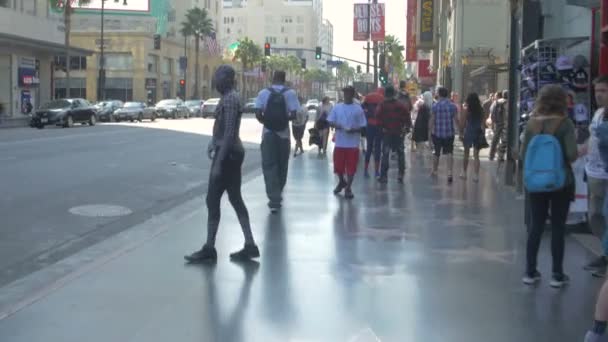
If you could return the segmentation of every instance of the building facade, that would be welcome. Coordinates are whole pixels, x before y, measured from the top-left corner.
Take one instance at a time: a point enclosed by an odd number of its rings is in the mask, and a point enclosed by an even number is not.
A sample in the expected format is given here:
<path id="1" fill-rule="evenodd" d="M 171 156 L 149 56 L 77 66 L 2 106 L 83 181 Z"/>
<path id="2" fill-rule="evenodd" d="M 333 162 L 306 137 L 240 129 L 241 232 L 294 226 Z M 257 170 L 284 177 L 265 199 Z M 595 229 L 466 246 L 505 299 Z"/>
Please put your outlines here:
<path id="1" fill-rule="evenodd" d="M 329 20 L 325 19 L 322 22 L 321 30 L 320 31 L 318 44 L 322 49 L 323 52 L 333 55 L 333 48 L 334 44 L 333 37 L 333 25 Z M 323 66 L 327 67 L 326 62 L 331 58 L 325 55 L 322 55 L 321 63 L 323 68 Z"/>
<path id="2" fill-rule="evenodd" d="M 0 100 L 4 113 L 0 113 L 0 120 L 5 124 L 16 124 L 25 122 L 27 118 L 27 102 L 31 102 L 33 110 L 52 98 L 52 90 L 53 59 L 55 55 L 64 52 L 64 27 L 61 14 L 53 11 L 49 6 L 48 0 L 0 0 Z M 72 53 L 86 56 L 92 52 L 81 49 L 74 48 Z"/>
<path id="3" fill-rule="evenodd" d="M 320 67 L 325 65 L 324 61 L 316 62 L 314 50 L 319 42 L 320 34 L 323 28 L 322 11 L 322 0 L 224 0 L 222 18 L 219 25 L 222 39 L 222 46 L 229 46 L 242 38 L 247 37 L 262 47 L 266 42 L 270 43 L 274 53 L 282 48 L 297 49 L 288 53 L 294 54 L 300 58 L 305 58 L 309 67 L 316 65 Z"/>
<path id="4" fill-rule="evenodd" d="M 110 99 L 155 103 L 163 99 L 180 97 L 180 80 L 185 79 L 186 98 L 190 98 L 194 94 L 195 46 L 192 37 L 185 38 L 179 32 L 187 10 L 196 6 L 206 9 L 216 28 L 218 15 L 221 11 L 221 4 L 219 0 L 198 0 L 176 2 L 164 0 L 152 0 L 150 12 L 136 13 L 124 11 L 107 11 L 104 15 L 104 53 L 106 81 L 103 93 L 98 91 L 99 81 L 101 37 L 101 17 L 99 11 L 77 11 L 73 18 L 73 25 L 71 37 L 72 45 L 89 50 L 94 50 L 94 54 L 86 59 L 79 55 L 72 58 L 81 62 L 70 62 L 71 74 L 70 88 L 72 96 L 80 96 L 92 101 Z M 213 72 L 221 62 L 221 55 L 210 55 L 205 43 L 201 42 L 199 48 L 200 79 L 199 93 L 204 99 L 214 95 L 211 85 Z M 64 71 L 58 70 L 55 76 L 53 93 L 56 98 L 66 96 Z M 160 35 L 160 49 L 155 48 L 154 39 L 155 34 Z M 179 60 L 184 56 L 188 57 L 185 67 Z M 64 66 L 65 61 L 59 55 L 58 64 Z"/>

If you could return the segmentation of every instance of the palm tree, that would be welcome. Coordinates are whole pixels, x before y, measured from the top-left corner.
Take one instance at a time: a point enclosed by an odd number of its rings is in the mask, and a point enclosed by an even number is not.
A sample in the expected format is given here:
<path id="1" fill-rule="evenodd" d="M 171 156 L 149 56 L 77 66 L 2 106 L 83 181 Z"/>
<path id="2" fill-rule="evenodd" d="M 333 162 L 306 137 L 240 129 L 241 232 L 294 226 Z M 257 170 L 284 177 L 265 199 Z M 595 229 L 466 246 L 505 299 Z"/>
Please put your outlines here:
<path id="1" fill-rule="evenodd" d="M 195 40 L 195 76 L 193 98 L 198 99 L 200 95 L 199 91 L 200 73 L 199 50 L 200 42 L 204 37 L 210 35 L 213 31 L 213 24 L 206 9 L 202 9 L 198 7 L 195 7 L 187 11 L 185 20 L 181 24 L 182 26 L 180 32 L 184 37 L 193 36 Z"/>
<path id="2" fill-rule="evenodd" d="M 343 86 L 351 82 L 354 78 L 355 73 L 355 69 L 349 66 L 348 62 L 343 62 L 337 69 L 337 77 L 341 84 L 341 86 Z"/>
<path id="3" fill-rule="evenodd" d="M 63 8 L 64 14 L 64 24 L 65 28 L 64 33 L 65 48 L 64 52 L 66 63 L 66 97 L 70 97 L 70 44 L 71 22 L 71 17 L 74 11 L 73 5 L 75 5 L 78 7 L 89 5 L 92 0 L 50 0 L 50 5 L 55 8 Z"/>
<path id="4" fill-rule="evenodd" d="M 262 56 L 262 51 L 260 47 L 247 37 L 239 40 L 239 46 L 235 53 L 235 59 L 237 59 L 241 62 L 243 71 L 242 74 L 242 82 L 243 96 L 246 96 L 246 78 L 245 73 L 248 68 L 256 63 L 261 60 Z"/>
<path id="5" fill-rule="evenodd" d="M 405 74 L 405 60 L 403 55 L 404 47 L 401 43 L 398 38 L 392 35 L 387 35 L 384 42 L 388 59 L 389 64 L 393 67 L 393 70 L 397 73 L 400 78 L 403 78 Z"/>

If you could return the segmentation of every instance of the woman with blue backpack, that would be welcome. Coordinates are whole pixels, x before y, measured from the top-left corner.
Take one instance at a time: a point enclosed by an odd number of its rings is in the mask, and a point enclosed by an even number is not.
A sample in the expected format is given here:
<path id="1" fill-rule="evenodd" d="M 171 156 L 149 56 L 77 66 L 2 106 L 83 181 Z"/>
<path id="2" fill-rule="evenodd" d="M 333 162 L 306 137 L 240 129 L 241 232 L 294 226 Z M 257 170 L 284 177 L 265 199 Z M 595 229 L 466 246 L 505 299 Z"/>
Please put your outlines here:
<path id="1" fill-rule="evenodd" d="M 552 228 L 551 252 L 553 261 L 552 275 L 550 286 L 557 288 L 563 287 L 569 280 L 568 276 L 564 274 L 563 267 L 566 222 L 569 211 L 570 203 L 574 200 L 575 190 L 574 178 L 571 165 L 578 157 L 574 126 L 567 116 L 567 93 L 559 86 L 549 85 L 542 88 L 537 98 L 534 111 L 525 129 L 521 152 L 524 159 L 524 185 L 530 200 L 531 221 L 527 243 L 527 259 L 526 272 L 522 281 L 527 285 L 533 285 L 540 281 L 541 275 L 537 268 L 537 257 L 546 221 L 549 214 Z"/>

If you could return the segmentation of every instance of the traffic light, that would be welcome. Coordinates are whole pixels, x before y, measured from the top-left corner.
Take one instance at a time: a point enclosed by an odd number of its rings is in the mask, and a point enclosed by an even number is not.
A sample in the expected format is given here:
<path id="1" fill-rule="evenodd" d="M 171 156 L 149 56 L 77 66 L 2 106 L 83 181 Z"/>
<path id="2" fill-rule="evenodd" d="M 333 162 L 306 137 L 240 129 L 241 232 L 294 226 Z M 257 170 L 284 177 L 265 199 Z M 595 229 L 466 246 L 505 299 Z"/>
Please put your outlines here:
<path id="1" fill-rule="evenodd" d="M 180 79 L 179 82 L 179 92 L 183 99 L 184 98 L 185 100 L 186 90 L 186 83 L 185 79 Z"/>
<path id="2" fill-rule="evenodd" d="M 386 59 L 385 54 L 381 53 L 380 55 L 379 53 L 379 62 L 378 64 L 381 69 L 384 69 L 386 64 Z"/>
<path id="3" fill-rule="evenodd" d="M 271 46 L 270 43 L 265 43 L 264 48 L 264 55 L 266 56 L 270 56 L 271 54 L 270 55 L 270 50 Z"/>
<path id="4" fill-rule="evenodd" d="M 379 73 L 379 79 L 380 83 L 384 86 L 387 85 L 388 81 L 388 77 L 387 72 L 383 69 L 381 69 Z"/>
<path id="5" fill-rule="evenodd" d="M 301 67 L 302 69 L 306 69 L 306 60 L 307 59 L 303 58 L 301 60 Z"/>
<path id="6" fill-rule="evenodd" d="M 316 48 L 315 58 L 316 60 L 320 60 L 322 55 L 322 48 L 318 46 Z"/>
<path id="7" fill-rule="evenodd" d="M 154 49 L 156 50 L 160 50 L 161 48 L 161 35 L 159 34 L 155 34 L 154 37 Z"/>
<path id="8" fill-rule="evenodd" d="M 360 73 L 361 75 L 362 71 L 361 65 L 357 65 L 357 69 L 356 70 L 359 75 Z"/>

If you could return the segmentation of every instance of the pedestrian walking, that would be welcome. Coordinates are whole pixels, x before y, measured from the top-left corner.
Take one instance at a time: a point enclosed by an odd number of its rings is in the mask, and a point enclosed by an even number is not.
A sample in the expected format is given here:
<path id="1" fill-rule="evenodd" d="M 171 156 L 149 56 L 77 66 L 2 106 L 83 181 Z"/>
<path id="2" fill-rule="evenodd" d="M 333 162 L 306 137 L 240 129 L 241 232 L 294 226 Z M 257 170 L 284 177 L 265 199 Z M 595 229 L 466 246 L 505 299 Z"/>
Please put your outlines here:
<path id="1" fill-rule="evenodd" d="M 296 142 L 296 146 L 294 152 L 294 157 L 298 156 L 298 150 L 300 154 L 304 153 L 302 140 L 306 127 L 308 120 L 308 109 L 304 103 L 303 99 L 300 96 L 299 101 L 301 105 L 299 110 L 297 111 L 295 119 L 292 122 L 292 133 L 294 138 Z"/>
<path id="2" fill-rule="evenodd" d="M 608 223 L 604 209 L 608 204 L 606 200 L 606 196 L 608 191 L 608 176 L 607 163 L 602 158 L 601 147 L 601 138 L 598 133 L 598 129 L 604 124 L 608 123 L 608 74 L 597 78 L 594 82 L 595 98 L 599 108 L 594 115 L 589 128 L 590 132 L 590 136 L 587 142 L 587 150 L 585 170 L 587 177 L 587 182 L 589 194 L 589 209 L 588 214 L 590 227 L 593 233 L 602 237 L 603 255 L 592 261 L 584 267 L 585 269 L 591 271 L 594 276 L 601 277 L 605 276 L 608 263 L 608 231 L 606 228 Z"/>
<path id="3" fill-rule="evenodd" d="M 479 97 L 476 93 L 472 93 L 467 96 L 462 114 L 460 136 L 463 142 L 464 150 L 462 179 L 467 179 L 467 172 L 470 156 L 471 149 L 473 149 L 474 167 L 474 172 L 473 181 L 477 183 L 479 179 L 480 163 L 479 155 L 481 149 L 489 147 L 485 138 L 485 132 L 484 128 L 485 122 L 485 117 L 483 108 L 480 101 Z"/>
<path id="4" fill-rule="evenodd" d="M 359 147 L 361 136 L 361 129 L 366 126 L 366 119 L 362 107 L 354 102 L 355 89 L 351 86 L 343 87 L 344 102 L 336 105 L 333 109 L 328 118 L 329 123 L 336 130 L 334 154 L 333 158 L 334 164 L 334 170 L 339 180 L 338 184 L 334 190 L 334 194 L 338 194 L 345 190 L 345 199 L 351 199 L 355 197 L 352 191 L 352 186 L 356 172 L 359 159 Z"/>
<path id="5" fill-rule="evenodd" d="M 364 176 L 367 178 L 370 176 L 369 171 L 369 164 L 373 155 L 374 163 L 374 174 L 376 178 L 380 178 L 380 171 L 383 135 L 382 130 L 378 125 L 376 117 L 375 117 L 377 108 L 384 100 L 385 88 L 378 88 L 376 91 L 369 94 L 365 97 L 362 104 L 365 114 L 367 122 L 366 130 L 367 150 L 365 156 Z"/>
<path id="6" fill-rule="evenodd" d="M 506 153 L 507 141 L 508 107 L 507 109 L 508 95 L 508 91 L 505 91 L 497 93 L 497 98 L 492 107 L 491 118 L 493 129 L 493 138 L 491 143 L 490 154 L 489 156 L 490 160 L 495 160 L 496 155 L 498 154 L 498 162 L 500 163 L 504 162 L 504 158 Z"/>
<path id="7" fill-rule="evenodd" d="M 606 330 L 608 319 L 608 280 L 605 281 L 600 290 L 596 303 L 594 318 L 594 321 L 592 329 L 588 331 L 585 337 L 584 342 L 608 342 L 608 335 L 606 334 Z"/>
<path id="8" fill-rule="evenodd" d="M 578 157 L 574 125 L 567 117 L 567 93 L 558 85 L 549 85 L 542 88 L 537 98 L 534 111 L 526 126 L 521 152 L 524 159 L 524 178 L 525 190 L 529 194 L 531 221 L 527 242 L 527 256 L 526 271 L 522 281 L 528 285 L 532 285 L 540 281 L 541 275 L 537 269 L 537 257 L 547 217 L 550 213 L 552 230 L 551 245 L 553 264 L 550 286 L 557 288 L 564 286 L 570 279 L 563 272 L 563 264 L 565 245 L 565 235 L 566 221 L 571 201 L 574 201 L 574 178 L 571 165 Z"/>
<path id="9" fill-rule="evenodd" d="M 216 110 L 216 119 L 214 124 L 212 140 L 208 148 L 208 155 L 212 162 L 209 178 L 206 202 L 208 211 L 207 226 L 207 241 L 200 250 L 184 257 L 187 261 L 192 263 L 217 260 L 217 253 L 215 247 L 217 233 L 219 228 L 221 196 L 228 191 L 229 200 L 237 215 L 245 240 L 245 247 L 229 256 L 234 260 L 245 260 L 260 257 L 259 250 L 254 240 L 250 224 L 249 215 L 241 194 L 242 174 L 242 165 L 244 160 L 245 152 L 239 133 L 242 112 L 242 108 L 239 95 L 235 90 L 235 71 L 231 66 L 222 65 L 217 70 L 214 76 L 214 83 L 217 90 L 222 96 Z"/>
<path id="10" fill-rule="evenodd" d="M 286 75 L 284 71 L 274 71 L 272 86 L 268 88 L 261 90 L 256 99 L 256 118 L 264 125 L 261 146 L 262 166 L 268 200 L 268 206 L 274 214 L 282 207 L 282 195 L 287 179 L 290 150 L 290 142 L 289 121 L 295 117 L 300 105 L 295 91 L 285 85 Z"/>
<path id="11" fill-rule="evenodd" d="M 388 86 L 385 90 L 385 99 L 378 107 L 376 113 L 377 124 L 383 133 L 382 166 L 379 182 L 384 183 L 388 182 L 387 178 L 389 166 L 389 161 L 391 152 L 395 152 L 398 157 L 398 182 L 403 183 L 405 168 L 405 149 L 403 136 L 405 131 L 411 129 L 412 124 L 410 111 L 407 105 L 396 98 L 396 92 L 393 86 Z"/>
<path id="12" fill-rule="evenodd" d="M 431 92 L 427 90 L 422 96 L 420 101 L 418 102 L 416 110 L 417 111 L 416 118 L 414 125 L 412 137 L 412 145 L 416 147 L 416 150 L 418 150 L 422 147 L 424 143 L 428 142 L 429 136 L 429 122 L 431 114 L 431 110 L 433 105 L 433 96 Z"/>
<path id="13" fill-rule="evenodd" d="M 322 103 L 319 107 L 317 111 L 317 117 L 315 121 L 315 127 L 319 134 L 321 141 L 319 148 L 319 157 L 322 155 L 327 153 L 327 149 L 329 134 L 330 125 L 327 119 L 333 108 L 329 97 L 325 97 L 322 99 Z"/>
<path id="14" fill-rule="evenodd" d="M 445 87 L 438 87 L 437 91 L 438 101 L 433 105 L 431 117 L 429 126 L 431 137 L 434 147 L 434 160 L 431 176 L 437 176 L 438 168 L 441 155 L 447 155 L 447 177 L 448 183 L 452 183 L 453 179 L 453 154 L 455 134 L 458 126 L 458 110 L 455 104 L 448 98 L 449 92 Z"/>

